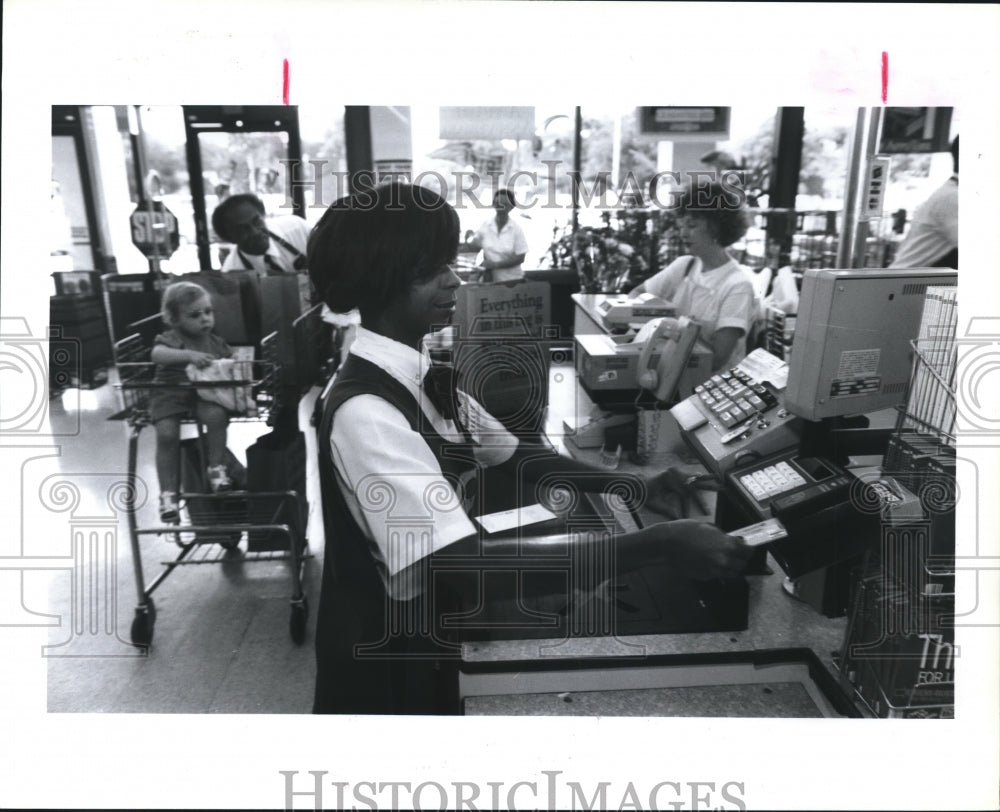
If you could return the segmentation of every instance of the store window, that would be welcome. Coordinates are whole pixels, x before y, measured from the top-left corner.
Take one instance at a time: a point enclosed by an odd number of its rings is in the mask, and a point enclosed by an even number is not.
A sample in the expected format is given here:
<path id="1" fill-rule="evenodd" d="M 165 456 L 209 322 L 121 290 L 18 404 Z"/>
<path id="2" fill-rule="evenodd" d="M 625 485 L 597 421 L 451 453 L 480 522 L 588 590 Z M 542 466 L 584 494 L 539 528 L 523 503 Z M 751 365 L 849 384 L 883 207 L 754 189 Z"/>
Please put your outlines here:
<path id="1" fill-rule="evenodd" d="M 492 197 L 496 188 L 512 186 L 517 206 L 511 215 L 524 232 L 528 245 L 525 269 L 549 268 L 552 263 L 550 248 L 554 238 L 568 231 L 572 215 L 569 172 L 572 168 L 574 108 L 552 109 L 538 107 L 504 108 L 445 108 L 423 106 L 410 108 L 412 127 L 412 178 L 441 192 L 458 210 L 463 235 L 473 232 L 493 216 Z"/>
<path id="2" fill-rule="evenodd" d="M 201 161 L 205 207 L 213 268 L 221 267 L 232 246 L 217 235 L 211 225 L 212 213 L 218 204 L 230 196 L 241 194 L 253 194 L 263 202 L 267 216 L 282 216 L 290 213 L 287 207 L 287 167 L 289 136 L 288 132 L 203 132 L 198 135 L 197 142 Z"/>
<path id="3" fill-rule="evenodd" d="M 177 220 L 179 232 L 179 246 L 169 259 L 159 261 L 162 272 L 179 274 L 198 270 L 195 222 L 185 149 L 185 134 L 181 106 L 141 106 L 130 109 L 121 105 L 115 109 L 125 162 L 129 196 L 132 207 L 137 206 L 146 194 L 160 199 Z M 147 264 L 145 259 L 136 259 L 130 250 L 126 261 L 118 260 L 122 271 L 136 270 Z M 146 166 L 140 167 L 138 156 L 140 138 Z"/>
<path id="4" fill-rule="evenodd" d="M 314 226 L 330 204 L 348 192 L 346 181 L 347 162 L 344 123 L 344 106 L 332 104 L 305 104 L 298 107 L 302 154 L 302 165 L 294 179 L 304 181 L 306 221 Z"/>
<path id="5" fill-rule="evenodd" d="M 52 139 L 52 177 L 50 187 L 49 226 L 50 272 L 56 272 L 91 269 L 95 266 L 82 183 L 82 177 L 76 140 L 71 135 L 54 135 Z"/>
<path id="6" fill-rule="evenodd" d="M 200 134 L 198 141 L 206 192 L 207 211 L 211 212 L 216 204 L 227 197 L 238 194 L 254 194 L 262 200 L 269 215 L 276 213 L 285 202 L 285 193 L 287 186 L 285 159 L 288 153 L 288 134 L 283 132 L 269 133 L 246 133 L 206 132 Z"/>
<path id="7" fill-rule="evenodd" d="M 625 240 L 646 263 L 645 269 L 634 259 L 626 285 L 641 282 L 641 275 L 661 269 L 682 251 L 671 214 L 651 199 L 649 180 L 663 171 L 687 172 L 729 168 L 741 171 L 752 223 L 745 237 L 731 249 L 738 260 L 751 269 L 789 265 L 796 271 L 837 265 L 849 166 L 849 155 L 857 110 L 853 108 L 805 108 L 797 191 L 791 208 L 774 209 L 769 198 L 775 171 L 777 106 L 742 104 L 729 108 L 725 137 L 661 139 L 643 132 L 638 108 L 581 107 L 580 187 L 577 230 Z M 573 247 L 581 240 L 571 236 L 573 221 L 571 173 L 574 165 L 574 109 L 533 108 L 533 134 L 516 136 L 446 133 L 441 130 L 441 107 L 405 108 L 412 117 L 413 147 L 412 175 L 426 183 L 444 177 L 446 197 L 458 207 L 464 233 L 471 231 L 492 215 L 487 205 L 493 183 L 513 184 L 519 207 L 516 215 L 529 240 L 528 268 L 563 267 L 572 262 Z M 865 263 L 883 265 L 891 260 L 893 246 L 917 206 L 950 171 L 947 155 L 893 156 L 882 217 L 872 219 L 869 235 L 873 247 Z M 783 218 L 782 227 L 793 233 L 790 240 L 777 237 L 773 221 Z M 478 183 L 478 198 L 462 191 L 462 184 Z M 956 117 L 950 132 L 958 131 Z"/>
<path id="8" fill-rule="evenodd" d="M 306 220 L 314 224 L 337 195 L 338 175 L 342 178 L 346 168 L 342 105 L 309 105 L 296 109 L 302 126 L 297 134 L 294 124 L 260 118 L 268 108 L 218 108 L 220 125 L 198 129 L 196 142 L 201 168 L 201 191 L 203 195 L 211 267 L 219 268 L 228 245 L 221 243 L 210 226 L 212 210 L 228 195 L 243 193 L 257 194 L 264 203 L 268 216 L 290 215 L 289 156 L 297 154 L 301 143 L 302 162 L 291 179 L 304 182 Z M 170 259 L 159 263 L 163 272 L 182 273 L 199 270 L 200 264 L 194 201 L 186 147 L 185 108 L 178 106 L 143 106 L 131 111 L 125 106 L 116 108 L 131 205 L 139 203 L 141 186 L 150 186 L 179 221 L 180 246 Z M 137 159 L 137 138 L 141 136 L 147 176 L 140 181 Z M 145 270 L 146 260 L 127 256 L 140 266 L 133 269 L 127 261 L 125 270 Z M 190 108 L 206 120 L 214 108 Z M 224 115 L 233 109 L 243 111 L 244 117 Z M 294 112 L 286 108 L 282 113 L 286 118 Z"/>
<path id="9" fill-rule="evenodd" d="M 93 125 L 89 115 L 89 108 L 65 105 L 53 105 L 51 112 L 51 161 L 50 196 L 46 227 L 49 252 L 49 268 L 51 272 L 86 271 L 104 271 L 114 266 L 109 257 L 107 236 L 102 231 L 91 183 L 93 159 L 89 154 L 88 142 L 93 143 Z"/>

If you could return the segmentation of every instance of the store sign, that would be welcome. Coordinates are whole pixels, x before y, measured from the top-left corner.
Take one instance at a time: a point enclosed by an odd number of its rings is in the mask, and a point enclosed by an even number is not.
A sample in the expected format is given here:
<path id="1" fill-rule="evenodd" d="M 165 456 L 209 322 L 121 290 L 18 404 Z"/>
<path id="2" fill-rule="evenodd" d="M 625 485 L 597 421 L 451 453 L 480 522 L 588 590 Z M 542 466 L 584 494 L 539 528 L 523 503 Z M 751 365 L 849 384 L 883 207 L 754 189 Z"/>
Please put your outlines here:
<path id="1" fill-rule="evenodd" d="M 640 132 L 647 135 L 658 135 L 664 140 L 681 140 L 694 137 L 700 140 L 728 140 L 730 133 L 730 107 L 691 107 L 667 106 L 665 107 L 640 107 Z"/>
<path id="2" fill-rule="evenodd" d="M 868 171 L 865 199 L 865 214 L 869 217 L 881 217 L 883 212 L 885 191 L 888 180 L 890 164 L 890 158 L 875 157 L 871 159 Z"/>
<path id="3" fill-rule="evenodd" d="M 949 134 L 953 107 L 886 107 L 883 113 L 881 140 L 879 152 L 883 154 L 901 154 L 947 152 L 950 148 Z"/>
<path id="4" fill-rule="evenodd" d="M 445 140 L 470 140 L 531 139 L 535 134 L 535 107 L 497 106 L 486 107 L 466 106 L 444 106 L 439 109 L 439 138 Z"/>
<path id="5" fill-rule="evenodd" d="M 168 259 L 179 247 L 179 228 L 177 219 L 161 201 L 141 201 L 130 217 L 130 224 L 132 240 L 135 246 L 148 258 Z"/>

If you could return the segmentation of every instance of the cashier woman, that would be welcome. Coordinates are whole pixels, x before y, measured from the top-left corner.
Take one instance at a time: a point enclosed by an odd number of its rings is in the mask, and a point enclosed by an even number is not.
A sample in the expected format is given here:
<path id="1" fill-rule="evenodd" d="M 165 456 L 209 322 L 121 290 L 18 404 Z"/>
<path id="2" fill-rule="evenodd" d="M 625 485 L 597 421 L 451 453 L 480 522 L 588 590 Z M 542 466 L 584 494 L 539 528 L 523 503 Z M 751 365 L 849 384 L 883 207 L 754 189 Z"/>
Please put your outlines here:
<path id="1" fill-rule="evenodd" d="M 457 212 L 433 191 L 396 182 L 332 203 L 312 233 L 308 249 L 310 275 L 317 291 L 335 313 L 358 307 L 362 319 L 356 340 L 325 399 L 318 433 L 326 544 L 316 635 L 317 677 L 314 710 L 319 713 L 430 714 L 457 713 L 457 648 L 431 631 L 440 617 L 476 613 L 488 572 L 522 572 L 539 553 L 552 553 L 553 536 L 532 536 L 528 524 L 519 538 L 484 537 L 471 517 L 478 515 L 479 478 L 486 469 L 507 465 L 516 472 L 527 505 L 541 500 L 537 485 L 553 478 L 570 490 L 600 491 L 613 475 L 513 437 L 468 394 L 431 387 L 425 335 L 452 319 L 460 281 L 452 267 L 460 238 Z M 709 579 L 739 574 L 748 556 L 748 549 L 707 522 L 682 519 L 663 522 L 610 539 L 604 534 L 560 535 L 557 547 L 572 543 L 576 561 L 607 560 L 611 544 L 616 574 L 666 562 L 693 579 Z M 638 483 L 648 506 L 662 510 L 691 483 L 672 470 Z M 576 586 L 592 590 L 584 571 Z M 522 597 L 531 579 L 517 578 Z"/>
<path id="2" fill-rule="evenodd" d="M 732 189 L 715 184 L 687 189 L 678 199 L 677 222 L 686 253 L 633 290 L 630 295 L 647 292 L 673 303 L 679 315 L 694 319 L 702 325 L 701 337 L 713 348 L 713 372 L 735 366 L 746 354 L 746 341 L 757 310 L 750 273 L 733 259 L 726 249 L 744 236 L 748 227 L 747 213 L 742 201 Z"/>

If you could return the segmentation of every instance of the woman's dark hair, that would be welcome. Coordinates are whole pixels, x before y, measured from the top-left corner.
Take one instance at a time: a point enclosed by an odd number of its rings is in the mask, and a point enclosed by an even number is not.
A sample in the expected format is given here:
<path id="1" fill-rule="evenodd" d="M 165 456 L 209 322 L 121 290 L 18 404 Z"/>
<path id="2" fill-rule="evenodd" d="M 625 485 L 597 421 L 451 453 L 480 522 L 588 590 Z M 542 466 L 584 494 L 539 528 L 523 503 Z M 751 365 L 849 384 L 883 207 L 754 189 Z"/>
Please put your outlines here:
<path id="1" fill-rule="evenodd" d="M 516 207 L 516 201 L 513 192 L 508 188 L 500 188 L 494 194 L 492 200 L 492 206 L 495 208 L 501 199 L 505 200 L 512 207 Z"/>
<path id="2" fill-rule="evenodd" d="M 432 276 L 456 258 L 460 231 L 459 218 L 454 208 L 438 194 L 426 188 L 403 183 L 390 183 L 361 191 L 332 203 L 311 232 L 307 252 L 309 274 L 319 296 L 333 311 L 343 313 L 358 307 L 362 314 L 379 312 L 418 281 Z"/>
<path id="3" fill-rule="evenodd" d="M 709 183 L 686 188 L 679 198 L 679 213 L 684 216 L 699 217 L 707 223 L 714 237 L 722 247 L 728 247 L 744 236 L 749 226 L 749 219 L 745 201 L 745 195 L 742 189 L 720 183 Z"/>
<path id="4" fill-rule="evenodd" d="M 213 229 L 220 238 L 228 242 L 235 242 L 228 230 L 230 214 L 241 205 L 249 205 L 256 209 L 263 216 L 266 212 L 263 201 L 254 194 L 235 194 L 222 201 L 213 211 L 211 219 Z"/>

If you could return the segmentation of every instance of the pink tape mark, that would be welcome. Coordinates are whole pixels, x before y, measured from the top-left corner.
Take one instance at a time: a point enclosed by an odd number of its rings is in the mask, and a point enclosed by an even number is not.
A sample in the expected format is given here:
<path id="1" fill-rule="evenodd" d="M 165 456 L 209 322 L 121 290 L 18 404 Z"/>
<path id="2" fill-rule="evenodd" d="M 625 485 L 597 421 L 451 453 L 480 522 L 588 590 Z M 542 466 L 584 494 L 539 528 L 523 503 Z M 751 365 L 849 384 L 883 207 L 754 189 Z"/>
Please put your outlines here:
<path id="1" fill-rule="evenodd" d="M 883 104 L 886 104 L 887 100 L 888 78 L 888 52 L 883 51 L 881 55 L 881 99 Z"/>
<path id="2" fill-rule="evenodd" d="M 283 59 L 282 84 L 282 101 L 285 106 L 289 105 L 289 64 L 288 59 Z M 884 90 L 883 92 L 883 102 L 884 100 Z"/>

